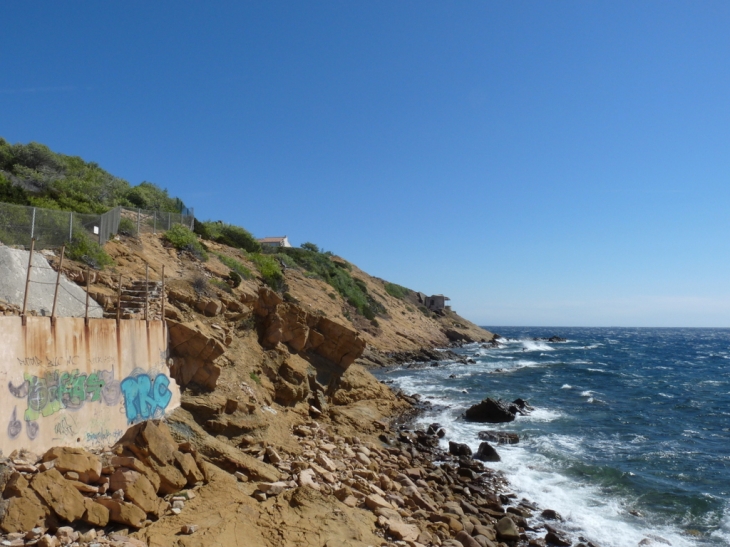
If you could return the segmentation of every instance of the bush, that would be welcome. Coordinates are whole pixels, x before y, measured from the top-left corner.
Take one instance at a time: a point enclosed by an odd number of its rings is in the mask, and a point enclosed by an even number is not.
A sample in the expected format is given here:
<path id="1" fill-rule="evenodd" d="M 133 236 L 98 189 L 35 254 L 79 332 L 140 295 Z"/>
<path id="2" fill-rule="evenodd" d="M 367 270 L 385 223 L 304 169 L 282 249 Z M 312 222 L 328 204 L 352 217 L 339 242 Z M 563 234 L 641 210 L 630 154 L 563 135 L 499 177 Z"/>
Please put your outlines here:
<path id="1" fill-rule="evenodd" d="M 236 271 L 232 270 L 229 273 L 228 280 L 229 278 L 231 286 L 235 289 L 235 288 L 239 287 L 242 281 L 242 278 Z"/>
<path id="2" fill-rule="evenodd" d="M 200 222 L 196 221 L 194 227 L 195 232 L 205 239 L 209 240 L 232 247 L 242 249 L 248 252 L 261 252 L 261 245 L 253 236 L 250 232 L 241 227 L 220 222 L 208 221 Z"/>
<path id="3" fill-rule="evenodd" d="M 135 235 L 137 231 L 136 224 L 134 221 L 126 217 L 121 217 L 118 229 L 118 233 L 122 235 L 129 236 Z"/>
<path id="4" fill-rule="evenodd" d="M 234 258 L 224 255 L 220 253 L 216 253 L 216 255 L 223 264 L 229 268 L 243 279 L 252 279 L 253 275 L 251 271 L 239 261 Z"/>
<path id="5" fill-rule="evenodd" d="M 193 289 L 196 293 L 198 297 L 206 296 L 210 294 L 210 288 L 208 278 L 203 275 L 196 275 L 191 281 L 191 285 Z"/>
<path id="6" fill-rule="evenodd" d="M 219 289 L 223 291 L 228 293 L 232 293 L 232 289 L 230 285 L 224 281 L 223 281 L 219 279 L 211 279 L 210 284 Z M 235 275 L 235 272 L 231 272 L 234 273 Z M 240 281 L 240 276 L 239 279 Z"/>
<path id="7" fill-rule="evenodd" d="M 283 289 L 284 280 L 280 266 L 276 259 L 270 256 L 257 253 L 252 253 L 249 257 L 258 269 L 264 281 L 268 286 L 277 291 Z"/>
<path id="8" fill-rule="evenodd" d="M 402 299 L 413 291 L 399 285 L 392 283 L 385 283 L 385 291 L 390 295 L 398 299 Z"/>
<path id="9" fill-rule="evenodd" d="M 66 256 L 73 260 L 83 262 L 95 269 L 102 269 L 107 266 L 113 264 L 113 260 L 106 252 L 101 245 L 94 241 L 83 231 L 74 232 L 72 240 L 66 250 Z"/>
<path id="10" fill-rule="evenodd" d="M 304 274 L 308 277 L 320 278 L 329 284 L 351 305 L 362 315 L 369 319 L 373 319 L 376 315 L 385 311 L 384 306 L 373 298 L 368 292 L 367 287 L 363 281 L 352 277 L 351 272 L 352 266 L 344 261 L 332 259 L 333 254 L 317 252 L 305 247 L 300 248 L 280 248 L 279 252 L 286 255 L 308 273 Z"/>
<path id="11" fill-rule="evenodd" d="M 317 253 L 321 252 L 320 251 L 319 247 L 315 244 L 310 242 L 306 242 L 301 245 L 301 248 L 310 251 Z"/>
<path id="12" fill-rule="evenodd" d="M 181 224 L 174 224 L 171 229 L 165 232 L 164 238 L 179 250 L 184 250 L 190 252 L 201 260 L 205 261 L 208 259 L 208 255 L 195 234 L 188 228 Z"/>

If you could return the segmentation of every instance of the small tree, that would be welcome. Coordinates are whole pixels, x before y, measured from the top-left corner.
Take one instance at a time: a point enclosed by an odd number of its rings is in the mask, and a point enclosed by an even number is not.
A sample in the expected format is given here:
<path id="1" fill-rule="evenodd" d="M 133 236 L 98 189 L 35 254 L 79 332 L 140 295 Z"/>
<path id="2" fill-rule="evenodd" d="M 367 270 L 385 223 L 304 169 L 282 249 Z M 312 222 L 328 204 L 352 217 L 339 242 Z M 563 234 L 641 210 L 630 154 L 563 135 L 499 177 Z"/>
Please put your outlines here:
<path id="1" fill-rule="evenodd" d="M 318 253 L 320 252 L 319 247 L 315 244 L 310 242 L 306 242 L 302 244 L 301 243 L 301 248 Z"/>

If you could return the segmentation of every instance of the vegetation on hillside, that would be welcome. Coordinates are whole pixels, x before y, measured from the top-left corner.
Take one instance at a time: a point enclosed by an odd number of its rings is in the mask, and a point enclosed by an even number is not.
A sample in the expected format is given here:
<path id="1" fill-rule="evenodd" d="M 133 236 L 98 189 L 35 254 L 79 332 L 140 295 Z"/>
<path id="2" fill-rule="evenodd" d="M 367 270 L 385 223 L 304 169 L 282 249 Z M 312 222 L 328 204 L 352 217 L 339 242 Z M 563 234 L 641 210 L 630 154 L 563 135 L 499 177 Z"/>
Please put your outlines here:
<path id="1" fill-rule="evenodd" d="M 82 213 L 100 214 L 115 206 L 124 206 L 145 209 L 154 209 L 167 212 L 180 212 L 184 207 L 182 200 L 169 196 L 167 191 L 148 181 L 133 187 L 126 181 L 109 173 L 93 162 L 86 162 L 82 158 L 55 153 L 43 144 L 32 142 L 28 144 L 10 144 L 0 136 L 0 202 L 5 202 Z"/>
<path id="2" fill-rule="evenodd" d="M 312 276 L 321 279 L 329 284 L 351 305 L 362 315 L 371 320 L 378 314 L 382 314 L 385 310 L 384 306 L 370 295 L 365 284 L 362 280 L 351 275 L 352 266 L 347 262 L 334 259 L 332 253 L 326 252 L 320 252 L 317 246 L 311 243 L 305 243 L 299 248 L 276 248 L 277 256 L 282 255 L 293 262 Z"/>
<path id="3" fill-rule="evenodd" d="M 386 292 L 390 295 L 394 297 L 399 299 L 403 299 L 407 296 L 413 292 L 409 289 L 405 287 L 392 283 L 386 282 L 384 287 Z"/>
<path id="4" fill-rule="evenodd" d="M 198 239 L 197 235 L 187 227 L 181 224 L 174 224 L 171 229 L 165 232 L 164 238 L 179 250 L 188 251 L 201 260 L 208 261 L 208 254 Z"/>
<path id="5" fill-rule="evenodd" d="M 241 249 L 251 253 L 256 253 L 261 251 L 261 244 L 256 240 L 252 234 L 243 228 L 235 225 L 211 221 L 204 221 L 200 222 L 196 220 L 194 224 L 194 231 L 203 238 L 209 240 L 232 247 Z"/>

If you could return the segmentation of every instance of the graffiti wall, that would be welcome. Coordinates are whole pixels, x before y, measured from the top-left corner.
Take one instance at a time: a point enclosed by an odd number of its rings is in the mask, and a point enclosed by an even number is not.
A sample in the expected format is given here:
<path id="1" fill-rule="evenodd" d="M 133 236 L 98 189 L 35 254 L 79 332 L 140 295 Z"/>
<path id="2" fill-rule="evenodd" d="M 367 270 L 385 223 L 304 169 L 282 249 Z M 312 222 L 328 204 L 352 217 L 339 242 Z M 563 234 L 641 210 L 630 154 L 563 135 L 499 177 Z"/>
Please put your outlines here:
<path id="1" fill-rule="evenodd" d="M 90 319 L 87 326 L 83 318 L 57 318 L 53 326 L 49 317 L 28 317 L 26 326 L 18 316 L 0 316 L 0 448 L 5 455 L 16 449 L 27 448 L 37 453 L 58 445 L 98 448 L 111 445 L 119 439 L 130 425 L 151 418 L 159 418 L 180 405 L 180 392 L 175 380 L 170 377 L 167 362 L 167 332 L 162 321 L 123 320 L 119 323 L 109 319 Z"/>

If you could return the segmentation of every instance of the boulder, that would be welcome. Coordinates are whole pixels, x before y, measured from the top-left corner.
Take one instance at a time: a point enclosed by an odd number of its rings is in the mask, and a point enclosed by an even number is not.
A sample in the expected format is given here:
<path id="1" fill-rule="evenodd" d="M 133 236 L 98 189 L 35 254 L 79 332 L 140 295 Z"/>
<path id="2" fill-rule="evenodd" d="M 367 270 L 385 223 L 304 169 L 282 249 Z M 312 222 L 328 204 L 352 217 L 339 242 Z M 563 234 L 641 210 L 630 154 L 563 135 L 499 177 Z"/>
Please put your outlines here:
<path id="1" fill-rule="evenodd" d="M 480 422 L 497 423 L 509 422 L 515 420 L 515 414 L 510 411 L 507 405 L 500 401 L 488 398 L 466 410 L 465 417 L 467 420 Z"/>
<path id="2" fill-rule="evenodd" d="M 471 456 L 472 452 L 469 446 L 465 444 L 461 443 L 457 443 L 449 440 L 449 453 L 458 456 Z"/>
<path id="3" fill-rule="evenodd" d="M 82 517 L 83 521 L 95 527 L 105 527 L 109 521 L 109 510 L 104 506 L 89 498 L 84 498 L 84 503 L 86 511 Z"/>
<path id="4" fill-rule="evenodd" d="M 496 527 L 497 536 L 500 541 L 517 541 L 519 538 L 519 531 L 513 520 L 509 517 L 505 516 L 497 522 Z"/>
<path id="5" fill-rule="evenodd" d="M 45 503 L 49 507 L 60 517 L 72 523 L 83 516 L 86 510 L 84 503 L 84 498 L 74 486 L 60 474 L 57 469 L 53 468 L 49 470 L 34 476 L 30 483 L 31 487 Z"/>
<path id="6" fill-rule="evenodd" d="M 42 458 L 43 462 L 53 461 L 55 469 L 61 473 L 74 472 L 79 476 L 78 480 L 85 483 L 91 483 L 96 482 L 101 478 L 102 463 L 99 457 L 81 448 L 69 447 L 53 447 L 44 454 Z"/>
<path id="7" fill-rule="evenodd" d="M 455 539 L 462 544 L 463 547 L 481 547 L 480 543 L 470 536 L 467 532 L 462 530 L 456 534 Z"/>
<path id="8" fill-rule="evenodd" d="M 110 490 L 115 492 L 121 489 L 124 493 L 124 499 L 132 502 L 147 513 L 152 513 L 156 511 L 158 506 L 158 499 L 155 488 L 143 474 L 128 468 L 118 468 L 110 478 Z"/>
<path id="9" fill-rule="evenodd" d="M 27 491 L 27 495 L 18 496 L 5 500 L 0 500 L 0 529 L 7 533 L 25 532 L 39 526 L 47 527 L 51 511 L 32 491 Z"/>
<path id="10" fill-rule="evenodd" d="M 109 510 L 109 520 L 117 523 L 136 528 L 141 528 L 146 518 L 146 513 L 141 509 L 132 503 L 126 502 L 120 500 L 99 498 L 95 501 Z"/>
<path id="11" fill-rule="evenodd" d="M 474 458 L 481 461 L 487 461 L 494 462 L 502 460 L 499 455 L 495 449 L 487 442 L 481 442 L 477 452 Z"/>
<path id="12" fill-rule="evenodd" d="M 413 524 L 406 524 L 400 519 L 385 519 L 385 523 L 390 535 L 394 537 L 398 540 L 402 540 L 410 543 L 416 541 L 420 534 L 419 528 Z"/>
<path id="13" fill-rule="evenodd" d="M 572 544 L 571 540 L 566 537 L 564 533 L 557 530 L 551 530 L 546 533 L 545 540 L 548 545 L 554 545 L 560 547 L 570 547 Z"/>

